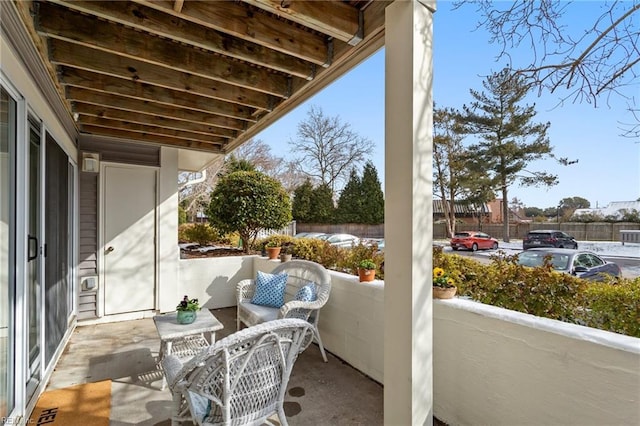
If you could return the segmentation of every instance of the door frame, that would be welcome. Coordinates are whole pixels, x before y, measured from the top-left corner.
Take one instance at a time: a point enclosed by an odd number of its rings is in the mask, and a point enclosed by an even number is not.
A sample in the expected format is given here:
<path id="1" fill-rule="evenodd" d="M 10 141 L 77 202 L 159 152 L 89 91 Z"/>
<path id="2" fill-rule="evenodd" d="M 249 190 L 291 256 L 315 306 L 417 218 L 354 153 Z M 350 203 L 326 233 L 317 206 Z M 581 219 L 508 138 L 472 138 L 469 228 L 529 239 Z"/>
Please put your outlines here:
<path id="1" fill-rule="evenodd" d="M 160 167 L 111 162 L 100 161 L 98 183 L 98 238 L 96 262 L 97 262 L 98 282 L 97 304 L 96 309 L 98 318 L 105 318 L 105 305 L 106 301 L 105 292 L 105 260 L 104 256 L 105 252 L 105 228 L 104 223 L 106 202 L 105 198 L 106 194 L 105 190 L 106 186 L 106 168 L 112 166 L 135 169 L 147 169 L 156 171 L 155 178 L 155 184 L 154 231 L 154 239 L 155 243 L 153 249 L 155 261 L 154 262 L 154 299 L 153 310 L 159 310 L 159 279 L 158 281 L 159 267 L 158 263 L 159 255 L 159 249 L 158 245 L 159 237 L 159 203 Z M 129 318 L 138 318 L 143 316 L 142 311 L 136 312 L 110 315 L 110 317 Z"/>

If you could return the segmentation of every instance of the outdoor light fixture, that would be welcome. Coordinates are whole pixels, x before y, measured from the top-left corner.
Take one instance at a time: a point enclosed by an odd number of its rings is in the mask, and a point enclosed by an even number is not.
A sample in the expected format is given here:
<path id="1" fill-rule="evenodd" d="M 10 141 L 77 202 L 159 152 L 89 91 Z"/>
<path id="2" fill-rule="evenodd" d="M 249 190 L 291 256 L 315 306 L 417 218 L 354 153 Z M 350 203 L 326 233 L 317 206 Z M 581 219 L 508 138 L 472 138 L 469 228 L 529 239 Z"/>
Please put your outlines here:
<path id="1" fill-rule="evenodd" d="M 84 172 L 99 173 L 99 157 L 100 157 L 99 153 L 94 153 L 82 152 L 82 171 Z"/>

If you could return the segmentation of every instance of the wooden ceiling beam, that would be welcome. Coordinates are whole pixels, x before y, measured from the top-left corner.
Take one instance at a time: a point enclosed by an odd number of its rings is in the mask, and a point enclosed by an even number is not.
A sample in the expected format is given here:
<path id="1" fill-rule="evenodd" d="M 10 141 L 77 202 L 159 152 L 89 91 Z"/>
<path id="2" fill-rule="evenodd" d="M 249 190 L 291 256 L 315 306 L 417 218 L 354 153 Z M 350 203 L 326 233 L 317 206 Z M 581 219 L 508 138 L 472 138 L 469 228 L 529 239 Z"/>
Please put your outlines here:
<path id="1" fill-rule="evenodd" d="M 132 140 L 155 144 L 159 144 L 179 148 L 203 151 L 220 154 L 224 154 L 225 152 L 221 144 L 208 143 L 197 141 L 187 141 L 169 137 L 143 133 L 133 132 L 117 129 L 88 125 L 83 125 L 81 128 L 81 133 L 85 133 L 93 135 L 111 137 L 126 140 Z"/>
<path id="2" fill-rule="evenodd" d="M 133 99 L 122 98 L 118 96 L 111 96 L 104 94 L 97 93 L 93 96 L 84 95 L 88 99 L 71 101 L 74 108 L 78 105 L 84 104 L 126 112 L 133 111 L 165 118 L 181 120 L 187 122 L 214 127 L 222 130 L 226 129 L 235 131 L 239 133 L 243 132 L 246 127 L 246 122 L 229 118 L 187 109 L 177 108 L 173 106 L 165 105 Z"/>
<path id="3" fill-rule="evenodd" d="M 74 53 L 79 56 L 89 49 L 96 49 L 89 54 L 98 62 L 105 53 L 121 57 L 120 62 L 133 60 L 180 71 L 205 78 L 285 98 L 289 96 L 290 78 L 282 74 L 270 72 L 266 69 L 249 66 L 243 63 L 174 42 L 155 36 L 148 36 L 137 31 L 96 20 L 88 19 L 76 13 L 62 13 L 54 18 L 39 12 L 38 27 L 40 34 L 71 44 L 78 44 L 86 49 Z M 42 8 L 46 9 L 45 3 Z"/>
<path id="4" fill-rule="evenodd" d="M 326 36 L 313 33 L 306 30 L 279 20 L 269 15 L 252 10 L 245 5 L 232 1 L 215 1 L 215 7 L 211 7 L 212 1 L 190 1 L 185 3 L 180 14 L 173 11 L 172 2 L 167 0 L 133 0 L 134 2 L 162 11 L 250 42 L 259 44 L 268 48 L 326 67 L 332 62 L 330 51 Z"/>
<path id="5" fill-rule="evenodd" d="M 286 0 L 241 0 L 244 2 L 320 32 L 352 45 L 359 43 L 363 39 L 362 27 L 359 23 L 359 10 L 342 1 L 308 1 Z"/>
<path id="6" fill-rule="evenodd" d="M 143 112 L 145 111 L 117 109 L 104 106 L 100 106 L 79 102 L 73 102 L 73 111 L 81 116 L 89 116 L 115 120 L 125 121 L 137 124 L 143 124 L 170 129 L 195 133 L 199 133 L 208 136 L 220 137 L 228 139 L 232 139 L 238 136 L 238 131 L 211 126 L 205 124 L 189 122 L 174 118 L 163 117 Z"/>
<path id="7" fill-rule="evenodd" d="M 304 79 L 309 80 L 313 78 L 315 64 L 281 52 L 272 50 L 264 46 L 221 33 L 213 29 L 180 19 L 168 14 L 164 11 L 155 9 L 142 5 L 126 1 L 79 1 L 48 0 L 52 3 L 58 4 L 73 10 L 92 15 L 142 31 L 160 36 L 243 61 L 268 68 Z"/>
<path id="8" fill-rule="evenodd" d="M 151 113 L 153 104 L 157 101 L 149 100 L 143 100 L 136 98 L 132 98 L 112 93 L 103 93 L 84 88 L 80 88 L 68 86 L 66 90 L 67 99 L 71 102 L 74 101 L 84 102 L 106 106 L 114 107 L 121 106 L 120 109 L 137 110 Z M 214 112 L 216 108 L 214 104 L 209 105 L 209 110 L 199 109 L 184 105 L 178 105 L 169 103 L 163 104 L 158 104 L 166 107 L 175 109 L 177 117 L 177 111 L 180 111 L 179 107 L 191 109 L 209 114 L 219 115 Z M 244 130 L 248 125 L 245 120 L 244 123 L 236 119 L 231 122 L 237 125 L 232 129 L 239 130 Z M 228 118 L 230 117 L 219 116 L 223 118 Z"/>
<path id="9" fill-rule="evenodd" d="M 124 120 L 119 120 L 90 116 L 79 115 L 78 122 L 81 126 L 87 125 L 127 131 L 154 135 L 171 137 L 179 140 L 196 141 L 223 145 L 227 143 L 229 139 L 209 135 L 181 130 L 176 130 L 164 127 L 151 125 L 134 123 Z"/>
<path id="10" fill-rule="evenodd" d="M 222 97 L 206 96 L 206 94 L 216 95 L 216 90 L 212 88 L 202 88 L 198 91 L 184 91 L 179 88 L 170 88 L 139 81 L 133 81 L 124 77 L 117 77 L 60 65 L 59 78 L 62 85 L 80 87 L 107 93 L 114 92 L 126 96 L 168 104 L 181 103 L 185 106 L 190 105 L 197 105 L 203 102 L 208 102 L 217 106 L 213 111 L 210 106 L 209 111 L 217 114 L 235 118 L 242 117 L 249 119 L 252 108 L 244 107 L 240 104 L 233 103 Z M 223 101 L 222 103 L 212 102 L 209 98 Z M 184 103 L 191 100 L 190 104 Z"/>

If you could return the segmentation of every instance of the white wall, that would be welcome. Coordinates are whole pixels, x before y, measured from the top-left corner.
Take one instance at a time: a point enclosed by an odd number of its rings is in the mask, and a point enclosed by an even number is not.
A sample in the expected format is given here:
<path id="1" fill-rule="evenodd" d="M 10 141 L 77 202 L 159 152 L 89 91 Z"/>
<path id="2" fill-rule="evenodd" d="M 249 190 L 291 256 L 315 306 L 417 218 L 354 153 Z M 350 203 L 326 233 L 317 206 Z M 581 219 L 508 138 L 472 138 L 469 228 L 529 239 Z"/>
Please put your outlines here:
<path id="1" fill-rule="evenodd" d="M 202 306 L 211 309 L 234 306 L 236 305 L 236 285 L 240 281 L 254 276 L 254 256 L 231 256 L 229 257 L 186 259 L 179 260 L 178 277 L 178 290 L 179 298 L 175 299 L 174 309 L 183 295 L 187 295 L 191 298 L 198 298 Z"/>
<path id="2" fill-rule="evenodd" d="M 434 414 L 449 425 L 585 425 L 640 424 L 640 339 L 520 313 L 461 299 L 434 302 Z"/>
<path id="3" fill-rule="evenodd" d="M 161 166 L 159 172 L 158 202 L 157 206 L 158 216 L 158 225 L 157 229 L 158 235 L 157 243 L 158 263 L 158 278 L 157 282 L 158 294 L 158 309 L 162 312 L 175 311 L 178 282 L 179 257 L 178 234 L 178 149 L 167 147 L 161 147 Z"/>

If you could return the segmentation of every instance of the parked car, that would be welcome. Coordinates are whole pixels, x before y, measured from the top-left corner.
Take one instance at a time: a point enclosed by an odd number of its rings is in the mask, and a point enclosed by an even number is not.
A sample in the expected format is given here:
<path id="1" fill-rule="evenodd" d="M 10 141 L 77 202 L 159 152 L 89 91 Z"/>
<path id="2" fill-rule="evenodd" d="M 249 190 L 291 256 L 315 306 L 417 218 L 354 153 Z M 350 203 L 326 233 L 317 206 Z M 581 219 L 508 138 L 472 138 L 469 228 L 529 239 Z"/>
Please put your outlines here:
<path id="1" fill-rule="evenodd" d="M 477 231 L 465 231 L 463 232 L 459 232 L 454 234 L 450 241 L 450 245 L 454 251 L 461 249 L 476 251 L 480 249 L 498 249 L 498 240 L 485 233 Z"/>
<path id="2" fill-rule="evenodd" d="M 353 235 L 349 234 L 330 234 L 326 240 L 328 243 L 334 246 L 350 248 L 358 244 L 359 242 L 359 238 Z"/>
<path id="3" fill-rule="evenodd" d="M 616 264 L 605 260 L 593 252 L 582 250 L 559 248 L 534 248 L 521 252 L 518 256 L 518 264 L 530 267 L 538 267 L 543 265 L 545 257 L 550 256 L 550 260 L 554 270 L 565 273 L 574 275 L 581 278 L 597 281 L 602 281 L 605 277 L 601 274 L 607 274 L 616 277 L 621 276 L 621 268 Z"/>
<path id="4" fill-rule="evenodd" d="M 306 232 L 302 233 L 299 233 L 295 235 L 295 238 L 319 238 L 324 237 L 329 234 L 327 234 L 319 232 Z"/>
<path id="5" fill-rule="evenodd" d="M 523 240 L 523 250 L 536 247 L 544 247 L 569 248 L 578 249 L 578 243 L 574 238 L 574 237 L 564 232 L 557 230 L 535 230 L 529 232 Z"/>

